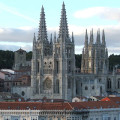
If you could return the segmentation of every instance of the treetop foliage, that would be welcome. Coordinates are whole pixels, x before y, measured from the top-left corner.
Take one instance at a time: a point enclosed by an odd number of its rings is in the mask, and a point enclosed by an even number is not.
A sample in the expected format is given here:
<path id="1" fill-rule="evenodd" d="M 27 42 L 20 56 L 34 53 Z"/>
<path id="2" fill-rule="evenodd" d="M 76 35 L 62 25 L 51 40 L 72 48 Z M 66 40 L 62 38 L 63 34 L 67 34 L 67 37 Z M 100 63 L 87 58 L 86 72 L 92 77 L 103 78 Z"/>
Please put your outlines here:
<path id="1" fill-rule="evenodd" d="M 6 50 L 8 51 L 0 50 L 0 69 L 12 69 L 14 62 L 14 52 L 12 51 Z M 114 69 L 112 68 L 116 65 L 120 65 L 120 55 L 115 55 L 113 54 L 109 56 L 109 69 L 112 70 Z M 75 64 L 77 68 L 81 68 L 81 61 L 82 55 L 80 54 L 76 54 L 75 57 Z M 26 52 L 26 60 L 29 61 L 32 59 L 32 51 L 28 51 L 30 52 Z"/>

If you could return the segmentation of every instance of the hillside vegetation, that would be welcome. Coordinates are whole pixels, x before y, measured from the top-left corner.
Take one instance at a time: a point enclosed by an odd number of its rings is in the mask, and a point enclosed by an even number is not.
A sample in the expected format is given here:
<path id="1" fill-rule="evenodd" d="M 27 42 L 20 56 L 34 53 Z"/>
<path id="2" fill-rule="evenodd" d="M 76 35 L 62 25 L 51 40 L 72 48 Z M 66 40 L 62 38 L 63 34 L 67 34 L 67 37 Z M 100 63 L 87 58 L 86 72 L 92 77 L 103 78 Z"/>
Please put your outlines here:
<path id="1" fill-rule="evenodd" d="M 8 51 L 0 50 L 0 69 L 12 69 L 12 67 L 14 63 L 14 53 L 15 52 L 11 51 L 6 50 Z M 114 66 L 119 64 L 120 66 L 120 55 L 115 55 L 113 54 L 109 56 L 109 67 L 111 71 L 113 69 L 113 65 Z M 75 55 L 75 63 L 77 68 L 81 68 L 81 61 L 82 55 L 81 54 L 77 55 L 79 54 Z M 31 60 L 32 56 L 32 52 L 31 51 L 26 53 L 26 58 L 27 60 Z"/>

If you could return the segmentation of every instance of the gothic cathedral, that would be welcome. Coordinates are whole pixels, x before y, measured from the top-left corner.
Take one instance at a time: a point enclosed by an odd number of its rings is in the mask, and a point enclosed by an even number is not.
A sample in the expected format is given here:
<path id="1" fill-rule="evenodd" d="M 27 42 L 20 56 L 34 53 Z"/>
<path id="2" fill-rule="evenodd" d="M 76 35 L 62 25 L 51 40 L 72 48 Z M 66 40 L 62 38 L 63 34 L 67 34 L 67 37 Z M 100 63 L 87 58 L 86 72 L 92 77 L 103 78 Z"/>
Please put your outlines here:
<path id="1" fill-rule="evenodd" d="M 21 95 L 22 95 L 23 91 L 25 93 L 24 98 L 41 99 L 44 97 L 46 97 L 50 99 L 63 99 L 71 101 L 75 96 L 84 96 L 88 97 L 93 96 L 105 96 L 109 94 L 113 93 L 119 94 L 120 90 L 120 75 L 115 73 L 114 70 L 112 75 L 109 71 L 108 51 L 106 45 L 105 37 L 105 33 L 103 29 L 102 36 L 101 38 L 100 35 L 100 31 L 98 28 L 96 40 L 94 42 L 93 29 L 90 32 L 90 37 L 88 37 L 88 34 L 86 29 L 84 47 L 82 53 L 81 71 L 79 72 L 75 65 L 75 48 L 73 32 L 71 39 L 69 33 L 67 20 L 66 15 L 66 11 L 64 3 L 63 3 L 62 7 L 60 23 L 59 32 L 57 38 L 55 32 L 54 36 L 49 39 L 48 38 L 45 18 L 45 14 L 43 6 L 42 7 L 40 17 L 40 21 L 38 34 L 38 38 L 36 40 L 36 37 L 34 33 L 33 44 L 33 51 L 31 63 L 31 86 L 25 87 L 13 87 L 13 93 L 17 93 Z M 19 65 L 17 60 L 16 61 L 15 67 L 18 68 L 23 64 L 20 60 Z M 21 50 L 16 52 L 17 57 L 15 57 L 19 59 L 18 55 L 20 54 L 20 57 L 21 58 L 21 54 Z M 24 62 L 25 64 L 25 59 L 22 59 Z"/>

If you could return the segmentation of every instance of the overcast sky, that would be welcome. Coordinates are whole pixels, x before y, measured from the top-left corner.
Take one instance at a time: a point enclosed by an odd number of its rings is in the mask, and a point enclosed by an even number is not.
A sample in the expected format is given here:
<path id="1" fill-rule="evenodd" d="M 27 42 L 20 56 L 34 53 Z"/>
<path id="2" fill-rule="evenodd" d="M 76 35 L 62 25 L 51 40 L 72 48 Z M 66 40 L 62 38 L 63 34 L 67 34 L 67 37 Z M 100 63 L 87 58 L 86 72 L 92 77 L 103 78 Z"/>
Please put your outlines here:
<path id="1" fill-rule="evenodd" d="M 39 21 L 40 17 L 40 13 L 42 5 L 44 6 L 45 11 L 47 28 L 48 32 L 48 39 L 50 35 L 50 34 L 56 32 L 58 32 L 59 28 L 60 19 L 61 11 L 63 0 L 0 0 L 0 49 L 5 50 L 14 50 L 14 51 L 20 48 L 20 47 L 28 51 L 32 50 L 32 45 L 33 35 L 35 31 L 37 37 L 38 31 Z M 76 48 L 75 46 L 75 51 L 77 54 L 81 54 L 82 48 L 83 48 L 84 40 L 85 29 L 88 29 L 88 34 L 93 27 L 94 35 L 94 42 L 96 39 L 96 32 L 100 27 L 101 32 L 101 34 L 103 29 L 105 30 L 106 40 L 109 53 L 109 55 L 112 54 L 120 54 L 120 4 L 120 0 L 64 0 L 65 5 L 67 14 L 67 18 L 69 27 L 69 30 L 70 36 L 72 32 L 74 32 L 75 40 Z"/>

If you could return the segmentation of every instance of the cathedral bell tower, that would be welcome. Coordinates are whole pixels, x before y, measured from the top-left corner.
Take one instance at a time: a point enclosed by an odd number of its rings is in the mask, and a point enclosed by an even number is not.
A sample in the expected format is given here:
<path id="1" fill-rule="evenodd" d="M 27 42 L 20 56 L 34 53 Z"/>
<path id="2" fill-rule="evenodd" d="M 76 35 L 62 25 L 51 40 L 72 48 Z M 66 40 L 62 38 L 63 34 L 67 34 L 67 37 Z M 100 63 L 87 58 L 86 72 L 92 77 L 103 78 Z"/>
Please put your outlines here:
<path id="1" fill-rule="evenodd" d="M 66 11 L 65 7 L 64 2 L 63 2 L 61 14 L 60 24 L 58 37 L 57 40 L 54 40 L 55 41 L 53 47 L 54 45 L 53 49 L 54 48 L 53 52 L 54 60 L 54 70 L 56 71 L 55 74 L 55 79 L 58 79 L 60 83 L 60 90 L 61 98 L 64 99 L 71 99 L 75 94 L 75 82 L 74 78 L 75 64 L 74 46 L 74 37 L 72 32 L 72 40 L 70 39 L 69 34 L 67 19 L 66 15 Z M 56 39 L 56 37 L 54 38 Z"/>
<path id="2" fill-rule="evenodd" d="M 36 42 L 36 38 L 34 33 L 33 44 L 33 48 L 32 61 L 31 65 L 32 63 L 31 70 L 31 85 L 33 94 L 40 94 L 42 90 L 42 85 L 43 85 L 41 81 L 43 78 L 44 71 L 43 66 L 44 62 L 44 58 L 49 55 L 52 55 L 52 45 L 51 45 L 52 43 L 48 41 L 47 32 L 45 17 L 44 9 L 42 5 L 40 17 L 39 29 L 38 34 L 38 38 Z"/>

